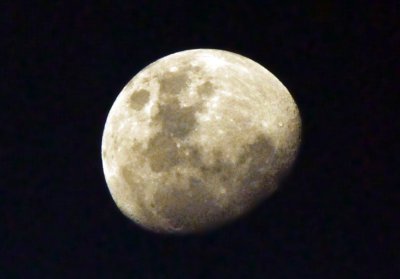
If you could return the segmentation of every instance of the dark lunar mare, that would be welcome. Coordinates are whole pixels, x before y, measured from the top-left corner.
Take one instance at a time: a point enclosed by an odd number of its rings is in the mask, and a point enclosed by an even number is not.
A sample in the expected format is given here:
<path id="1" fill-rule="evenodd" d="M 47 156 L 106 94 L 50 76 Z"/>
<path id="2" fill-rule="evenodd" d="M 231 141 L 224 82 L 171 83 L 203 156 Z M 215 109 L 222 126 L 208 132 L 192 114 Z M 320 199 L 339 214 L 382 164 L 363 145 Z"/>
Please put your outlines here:
<path id="1" fill-rule="evenodd" d="M 225 161 L 221 150 L 215 149 L 213 152 L 214 160 L 211 164 L 204 161 L 197 146 L 184 141 L 197 126 L 196 113 L 202 110 L 204 101 L 188 107 L 182 107 L 179 102 L 178 95 L 185 94 L 189 83 L 189 78 L 186 72 L 192 69 L 186 65 L 181 71 L 160 75 L 158 79 L 160 86 L 159 111 L 152 119 L 152 125 L 161 127 L 160 131 L 150 138 L 147 148 L 142 151 L 143 156 L 148 159 L 152 171 L 160 173 L 165 177 L 164 181 L 174 173 L 177 180 L 182 179 L 178 169 L 179 165 L 186 166 L 192 166 L 200 171 L 200 177 L 193 176 L 185 180 L 190 190 L 183 190 L 169 182 L 157 188 L 154 194 L 153 203 L 149 205 L 163 217 L 167 219 L 171 230 L 196 231 L 205 225 L 209 228 L 235 217 L 236 212 L 228 208 L 240 208 L 239 204 L 247 204 L 244 199 L 253 200 L 255 195 L 260 195 L 259 191 L 251 183 L 263 181 L 268 175 L 259 168 L 266 165 L 274 154 L 274 148 L 270 141 L 265 135 L 259 134 L 253 142 L 243 146 L 243 150 L 239 157 L 238 165 Z M 247 165 L 248 173 L 235 184 L 244 186 L 237 189 L 229 189 L 226 194 L 232 195 L 230 203 L 224 208 L 217 204 L 210 190 L 205 184 L 204 177 L 217 177 L 226 181 L 235 176 L 235 170 L 243 167 L 243 163 Z M 149 97 L 148 91 L 142 89 L 134 93 L 130 99 L 132 109 L 142 109 Z M 198 93 L 206 99 L 212 95 L 215 88 L 211 82 L 207 81 L 197 87 Z M 138 204 L 143 210 L 142 214 L 149 220 L 155 220 L 156 216 L 151 213 L 139 198 L 137 199 Z M 124 167 L 123 174 L 129 184 L 138 184 L 138 180 L 132 180 L 133 170 Z M 134 188 L 141 189 L 141 184 Z M 269 180 L 264 183 L 274 183 Z M 255 200 L 263 199 L 261 196 Z"/>

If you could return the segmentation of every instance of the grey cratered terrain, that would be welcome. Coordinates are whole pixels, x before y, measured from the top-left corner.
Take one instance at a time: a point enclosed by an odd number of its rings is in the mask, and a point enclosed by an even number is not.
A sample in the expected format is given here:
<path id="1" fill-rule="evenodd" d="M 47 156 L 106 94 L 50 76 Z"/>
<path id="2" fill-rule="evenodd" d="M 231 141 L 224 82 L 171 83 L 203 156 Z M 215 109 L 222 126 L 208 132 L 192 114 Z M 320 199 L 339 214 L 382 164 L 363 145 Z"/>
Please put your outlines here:
<path id="1" fill-rule="evenodd" d="M 276 190 L 282 177 L 294 162 L 299 145 L 301 121 L 297 107 L 289 92 L 276 77 L 260 65 L 245 57 L 227 51 L 207 49 L 195 49 L 176 53 L 165 57 L 151 64 L 136 75 L 122 90 L 109 112 L 104 131 L 102 145 L 103 167 L 108 187 L 116 204 L 125 215 L 147 229 L 159 232 L 176 233 L 186 233 L 207 231 L 230 221 L 244 214 Z"/>

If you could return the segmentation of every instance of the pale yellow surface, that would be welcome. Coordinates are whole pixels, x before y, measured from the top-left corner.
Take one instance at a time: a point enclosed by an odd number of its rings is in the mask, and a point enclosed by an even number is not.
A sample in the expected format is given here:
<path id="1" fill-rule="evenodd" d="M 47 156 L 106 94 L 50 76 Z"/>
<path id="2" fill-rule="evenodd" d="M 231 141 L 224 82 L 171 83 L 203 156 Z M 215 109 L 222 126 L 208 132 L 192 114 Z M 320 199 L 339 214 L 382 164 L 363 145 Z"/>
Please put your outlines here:
<path id="1" fill-rule="evenodd" d="M 226 51 L 206 49 L 198 49 L 179 52 L 165 57 L 151 64 L 135 76 L 124 88 L 112 106 L 105 125 L 102 144 L 103 167 L 108 187 L 115 202 L 124 214 L 145 228 L 161 232 L 187 233 L 208 230 L 231 220 L 243 214 L 276 190 L 281 177 L 290 167 L 295 159 L 300 140 L 301 121 L 297 107 L 288 91 L 277 78 L 259 64 L 245 57 Z"/>

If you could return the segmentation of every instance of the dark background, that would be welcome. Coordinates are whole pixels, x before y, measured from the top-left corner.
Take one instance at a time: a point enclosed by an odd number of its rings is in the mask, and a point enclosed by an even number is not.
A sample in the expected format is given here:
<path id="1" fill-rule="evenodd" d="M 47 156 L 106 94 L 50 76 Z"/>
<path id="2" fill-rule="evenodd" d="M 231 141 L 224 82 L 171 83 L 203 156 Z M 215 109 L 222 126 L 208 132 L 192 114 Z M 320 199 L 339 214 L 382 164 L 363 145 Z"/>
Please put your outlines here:
<path id="1" fill-rule="evenodd" d="M 5 49 L 1 54 L 1 95 L 0 212 L 0 278 L 90 278 L 94 276 L 110 278 L 395 278 L 399 268 L 399 190 L 394 183 L 398 160 L 395 154 L 398 103 L 393 98 L 398 92 L 400 38 L 398 3 L 387 1 L 358 2 L 318 1 L 314 5 L 233 1 L 174 1 L 132 1 L 126 6 L 117 1 L 107 4 L 97 1 L 50 1 L 40 4 L 33 1 L 1 3 L 1 44 Z M 303 123 L 303 142 L 297 163 L 280 191 L 248 215 L 236 222 L 208 234 L 182 237 L 159 235 L 141 229 L 122 215 L 112 201 L 103 176 L 100 153 L 101 136 L 108 111 L 120 90 L 135 74 L 149 63 L 168 54 L 191 48 L 218 48 L 240 53 L 262 64 L 278 77 L 292 94 L 301 111 Z"/>

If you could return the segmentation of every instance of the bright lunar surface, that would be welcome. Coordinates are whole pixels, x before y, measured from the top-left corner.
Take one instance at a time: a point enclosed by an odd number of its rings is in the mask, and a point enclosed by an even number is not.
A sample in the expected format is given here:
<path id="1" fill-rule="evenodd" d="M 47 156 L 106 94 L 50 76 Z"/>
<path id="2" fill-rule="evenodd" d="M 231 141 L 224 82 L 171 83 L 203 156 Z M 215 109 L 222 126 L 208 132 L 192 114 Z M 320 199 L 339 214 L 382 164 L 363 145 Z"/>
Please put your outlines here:
<path id="1" fill-rule="evenodd" d="M 271 194 L 278 188 L 280 180 L 294 162 L 300 141 L 301 119 L 296 105 L 289 92 L 275 76 L 259 64 L 243 56 L 226 51 L 209 49 L 196 49 L 175 53 L 154 62 L 138 73 L 123 89 L 110 110 L 105 126 L 102 142 L 102 160 L 107 185 L 116 204 L 125 215 L 143 227 L 157 232 L 174 233 L 195 233 L 210 230 L 237 218 L 247 212 Z"/>

